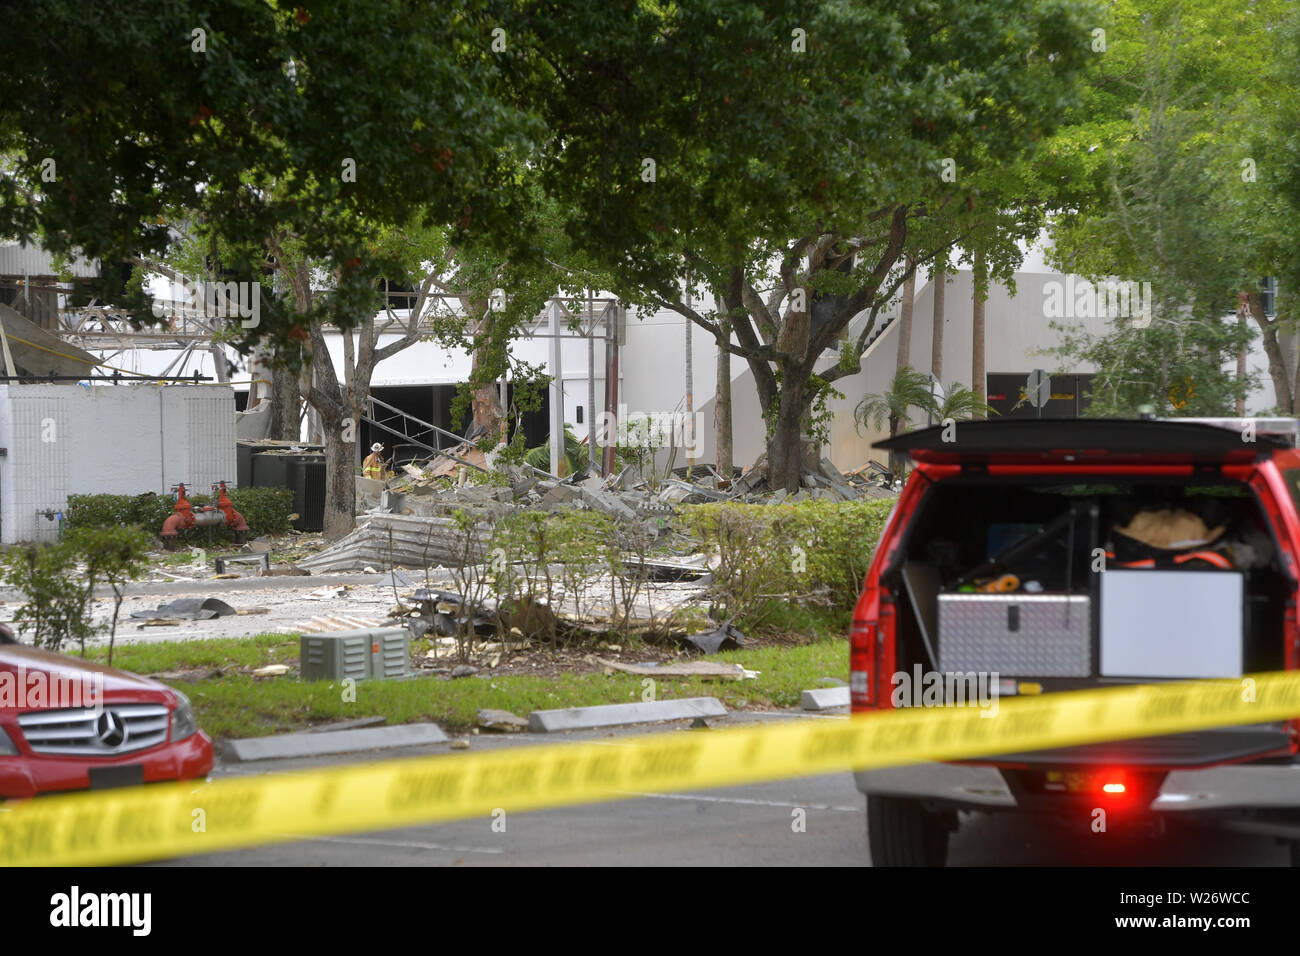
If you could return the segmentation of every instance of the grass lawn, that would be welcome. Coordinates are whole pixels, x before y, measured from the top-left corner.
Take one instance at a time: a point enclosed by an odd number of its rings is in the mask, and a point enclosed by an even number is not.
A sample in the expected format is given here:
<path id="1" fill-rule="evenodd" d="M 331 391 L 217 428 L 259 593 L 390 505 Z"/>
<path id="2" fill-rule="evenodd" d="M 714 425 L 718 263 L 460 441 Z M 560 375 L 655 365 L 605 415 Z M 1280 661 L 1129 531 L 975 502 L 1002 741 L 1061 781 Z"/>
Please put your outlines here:
<path id="1" fill-rule="evenodd" d="M 354 702 L 345 700 L 344 686 L 335 682 L 303 682 L 294 676 L 258 679 L 242 673 L 192 681 L 169 679 L 168 683 L 190 696 L 204 730 L 215 738 L 252 737 L 295 730 L 330 721 L 383 715 L 389 723 L 433 721 L 452 731 L 469 729 L 479 708 L 505 709 L 524 717 L 532 710 L 640 701 L 646 688 L 640 675 L 564 674 L 557 678 L 527 675 L 485 676 L 452 680 L 439 677 L 357 683 Z M 848 679 L 848 643 L 840 638 L 794 646 L 766 647 L 719 653 L 707 659 L 739 663 L 761 674 L 756 680 L 707 681 L 696 678 L 657 678 L 654 690 L 658 699 L 716 695 L 731 709 L 797 706 L 801 691 L 822 686 L 820 678 Z M 298 660 L 298 642 L 280 634 L 249 638 L 125 645 L 115 650 L 113 666 L 143 674 L 198 669 L 251 667 Z M 107 652 L 96 647 L 87 656 L 102 661 Z"/>

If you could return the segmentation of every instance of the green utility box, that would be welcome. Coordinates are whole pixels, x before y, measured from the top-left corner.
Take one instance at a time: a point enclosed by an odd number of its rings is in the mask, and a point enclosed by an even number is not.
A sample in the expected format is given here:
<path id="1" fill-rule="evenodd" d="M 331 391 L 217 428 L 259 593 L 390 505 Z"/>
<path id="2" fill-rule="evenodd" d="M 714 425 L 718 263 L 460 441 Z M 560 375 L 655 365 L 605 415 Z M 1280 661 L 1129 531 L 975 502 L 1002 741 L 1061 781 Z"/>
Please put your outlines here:
<path id="1" fill-rule="evenodd" d="M 337 680 L 349 678 L 356 680 L 402 678 L 410 675 L 410 634 L 406 628 L 377 628 L 303 635 L 300 639 L 300 666 L 302 678 L 306 680 Z"/>

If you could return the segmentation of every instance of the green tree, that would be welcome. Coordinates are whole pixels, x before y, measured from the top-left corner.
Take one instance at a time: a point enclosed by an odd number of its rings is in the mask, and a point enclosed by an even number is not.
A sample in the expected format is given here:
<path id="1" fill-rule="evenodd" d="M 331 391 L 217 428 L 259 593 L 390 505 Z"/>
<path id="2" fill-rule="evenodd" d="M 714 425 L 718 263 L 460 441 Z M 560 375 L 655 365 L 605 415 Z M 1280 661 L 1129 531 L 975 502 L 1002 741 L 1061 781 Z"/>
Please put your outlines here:
<path id="1" fill-rule="evenodd" d="M 1281 27 L 1296 20 L 1290 5 L 1269 0 L 1230 8 L 1204 0 L 1122 0 L 1116 4 L 1106 46 L 1084 86 L 1083 101 L 1044 150 L 1048 161 L 1041 172 L 1073 183 L 1074 200 L 1062 206 L 1053 220 L 1051 259 L 1059 268 L 1098 280 L 1113 277 L 1151 283 L 1150 327 L 1114 316 L 1106 333 L 1092 336 L 1079 328 L 1062 328 L 1062 346 L 1054 351 L 1066 364 L 1096 363 L 1090 415 L 1133 415 L 1140 405 L 1152 404 L 1167 414 L 1231 414 L 1256 381 L 1227 370 L 1251 338 L 1246 325 L 1229 319 L 1241 298 L 1262 334 L 1279 406 L 1289 410 L 1295 402 L 1275 319 L 1264 315 L 1258 292 L 1259 277 L 1285 271 L 1287 219 L 1279 202 L 1282 130 L 1260 118 L 1272 115 L 1277 94 L 1268 81 L 1286 48 Z"/>
<path id="2" fill-rule="evenodd" d="M 930 376 L 905 365 L 896 372 L 888 389 L 880 393 L 869 393 L 862 398 L 855 410 L 855 419 L 859 427 L 869 426 L 878 432 L 887 421 L 889 437 L 894 438 L 902 427 L 905 431 L 909 421 L 909 411 L 914 408 L 922 412 L 932 411 L 935 407 Z"/>
<path id="3" fill-rule="evenodd" d="M 620 27 L 605 43 L 589 42 L 580 55 L 527 58 L 520 66 L 554 90 L 539 107 L 552 144 L 539 168 L 549 190 L 572 215 L 575 243 L 606 263 L 616 292 L 634 304 L 677 311 L 748 363 L 769 421 L 769 473 L 774 485 L 794 489 L 799 481 L 799 437 L 821 392 L 857 370 L 879 315 L 914 268 L 924 266 L 961 239 L 963 209 L 982 205 L 961 179 L 946 173 L 1020 158 L 1061 115 L 1074 73 L 1085 59 L 1093 7 L 1021 0 L 940 3 L 902 8 L 890 1 L 754 4 L 716 1 L 677 6 L 635 5 L 606 15 Z M 587 21 L 535 17 L 527 50 L 574 50 Z M 693 306 L 707 289 L 716 293 L 713 311 Z"/>
<path id="4" fill-rule="evenodd" d="M 136 528 L 86 527 L 72 529 L 58 542 L 17 547 L 6 553 L 0 571 L 7 586 L 20 590 L 26 599 L 13 618 L 20 628 L 31 632 L 34 644 L 58 652 L 66 642 L 76 642 L 84 658 L 86 641 L 102 633 L 105 628 L 94 623 L 94 588 L 105 583 L 114 591 L 114 606 L 109 625 L 109 661 L 111 665 L 116 626 L 126 583 L 144 572 L 150 542 L 148 536 Z"/>
<path id="5" fill-rule="evenodd" d="M 86 566 L 85 577 L 88 595 L 100 580 L 112 590 L 114 605 L 108 628 L 109 635 L 108 664 L 112 665 L 116 630 L 126 584 L 139 578 L 147 569 L 151 541 L 148 535 L 136 528 L 101 527 L 97 528 L 80 528 L 69 531 L 64 541 Z"/>
<path id="6" fill-rule="evenodd" d="M 931 415 L 940 422 L 950 419 L 957 421 L 966 421 L 976 418 L 985 418 L 997 412 L 985 401 L 985 396 L 959 382 L 952 382 L 944 392 L 942 399 L 934 404 Z"/>
<path id="7" fill-rule="evenodd" d="M 322 317 L 349 326 L 374 310 L 362 309 L 388 265 L 371 254 L 369 223 L 405 224 L 415 207 L 430 221 L 463 233 L 513 235 L 523 218 L 516 208 L 515 169 L 539 134 L 530 112 L 505 103 L 499 66 L 505 55 L 492 49 L 495 28 L 513 29 L 510 6 L 487 0 L 442 4 L 384 0 L 288 7 L 252 0 L 225 0 L 215 5 L 184 0 L 162 6 L 141 0 L 109 5 L 36 0 L 6 22 L 0 45 L 6 68 L 0 78 L 0 154 L 12 158 L 0 183 L 0 235 L 38 240 L 58 253 L 78 249 L 109 264 L 166 250 L 172 210 L 191 210 L 234 248 L 251 249 L 247 259 L 225 261 L 230 277 L 253 281 L 264 275 L 264 250 L 246 240 L 288 232 L 335 277 L 334 293 L 312 302 Z M 261 324 L 243 331 L 247 343 L 267 338 L 296 355 L 306 318 L 289 299 L 265 302 Z M 120 298 L 110 275 L 96 293 Z M 141 321 L 153 321 L 143 297 L 135 299 Z"/>

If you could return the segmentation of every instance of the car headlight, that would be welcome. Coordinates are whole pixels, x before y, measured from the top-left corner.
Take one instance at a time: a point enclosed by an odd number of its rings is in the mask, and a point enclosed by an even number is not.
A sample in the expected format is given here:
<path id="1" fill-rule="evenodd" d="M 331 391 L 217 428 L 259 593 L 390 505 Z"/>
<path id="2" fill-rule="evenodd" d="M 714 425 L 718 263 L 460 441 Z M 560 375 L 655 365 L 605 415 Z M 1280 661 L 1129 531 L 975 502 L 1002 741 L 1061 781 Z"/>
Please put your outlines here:
<path id="1" fill-rule="evenodd" d="M 19 752 L 16 746 L 3 727 L 0 727 L 0 756 L 17 756 Z"/>
<path id="2" fill-rule="evenodd" d="M 178 699 L 178 706 L 172 711 L 171 722 L 171 740 L 175 742 L 188 738 L 198 731 L 197 720 L 191 703 L 186 695 L 178 691 L 173 691 Z"/>

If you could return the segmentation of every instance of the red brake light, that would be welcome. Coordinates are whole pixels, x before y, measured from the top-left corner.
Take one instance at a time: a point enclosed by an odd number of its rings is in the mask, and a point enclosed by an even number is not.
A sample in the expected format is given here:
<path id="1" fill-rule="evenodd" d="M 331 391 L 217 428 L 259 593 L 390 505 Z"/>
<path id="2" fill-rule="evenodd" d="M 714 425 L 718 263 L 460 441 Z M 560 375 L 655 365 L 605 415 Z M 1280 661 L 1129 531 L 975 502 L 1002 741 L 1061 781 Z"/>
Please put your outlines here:
<path id="1" fill-rule="evenodd" d="M 850 696 L 853 709 L 872 707 L 874 701 L 874 685 L 876 628 L 874 624 L 862 620 L 854 619 L 850 629 Z"/>

